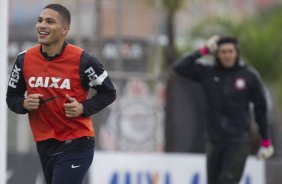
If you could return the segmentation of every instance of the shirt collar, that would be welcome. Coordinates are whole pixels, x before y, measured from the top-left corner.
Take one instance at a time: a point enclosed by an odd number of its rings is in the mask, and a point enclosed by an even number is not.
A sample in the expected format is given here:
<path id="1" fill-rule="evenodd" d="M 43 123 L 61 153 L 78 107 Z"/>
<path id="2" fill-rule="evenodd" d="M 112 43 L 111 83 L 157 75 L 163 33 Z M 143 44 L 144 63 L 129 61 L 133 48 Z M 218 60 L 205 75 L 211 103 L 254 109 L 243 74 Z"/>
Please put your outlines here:
<path id="1" fill-rule="evenodd" d="M 68 44 L 65 42 L 64 43 L 60 53 L 57 54 L 53 56 L 48 56 L 47 53 L 42 51 L 42 46 L 41 44 L 40 51 L 44 58 L 45 58 L 49 61 L 52 61 L 53 60 L 62 54 L 64 50 Z"/>

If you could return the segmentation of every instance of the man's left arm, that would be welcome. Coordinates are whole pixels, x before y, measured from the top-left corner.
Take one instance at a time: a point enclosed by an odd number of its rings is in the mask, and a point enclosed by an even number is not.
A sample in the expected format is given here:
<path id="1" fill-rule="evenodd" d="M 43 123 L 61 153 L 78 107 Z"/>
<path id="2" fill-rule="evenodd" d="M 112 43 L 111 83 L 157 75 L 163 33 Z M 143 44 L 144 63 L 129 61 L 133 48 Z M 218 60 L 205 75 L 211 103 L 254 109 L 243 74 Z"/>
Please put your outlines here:
<path id="1" fill-rule="evenodd" d="M 98 92 L 95 95 L 83 102 L 82 101 L 83 109 L 83 116 L 87 117 L 92 115 L 98 112 L 115 101 L 116 97 L 116 91 L 114 86 L 107 72 L 97 58 L 83 51 L 80 72 L 83 87 L 86 89 L 90 87 L 94 89 Z"/>
<path id="2" fill-rule="evenodd" d="M 258 74 L 254 74 L 250 96 L 254 106 L 255 119 L 258 125 L 260 134 L 262 138 L 261 145 L 261 146 L 258 152 L 258 158 L 261 159 L 266 159 L 272 156 L 272 155 L 274 151 L 272 144 L 272 142 L 269 135 L 268 116 L 267 100 L 266 97 L 263 83 Z"/>

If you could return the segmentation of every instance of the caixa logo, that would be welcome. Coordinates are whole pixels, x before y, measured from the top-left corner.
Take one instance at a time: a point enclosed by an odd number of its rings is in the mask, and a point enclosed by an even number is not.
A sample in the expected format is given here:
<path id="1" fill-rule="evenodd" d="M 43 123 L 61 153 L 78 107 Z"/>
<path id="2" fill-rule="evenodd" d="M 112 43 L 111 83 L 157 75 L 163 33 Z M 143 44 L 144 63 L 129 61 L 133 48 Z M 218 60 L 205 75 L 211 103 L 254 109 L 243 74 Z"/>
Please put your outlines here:
<path id="1" fill-rule="evenodd" d="M 159 173 L 141 172 L 134 173 L 126 172 L 122 174 L 117 172 L 114 172 L 111 178 L 110 183 L 111 184 L 172 184 L 171 180 L 171 176 L 169 173 L 165 173 L 165 174 L 161 176 Z M 164 181 L 161 183 L 159 182 Z"/>
<path id="2" fill-rule="evenodd" d="M 146 172 L 139 172 L 135 173 L 127 172 L 124 173 L 114 172 L 111 177 L 110 182 L 109 184 L 174 184 L 170 173 L 163 173 L 165 174 Z M 191 177 L 187 184 L 205 184 L 208 182 L 205 182 L 203 177 L 201 177 L 200 173 L 196 173 L 191 176 Z M 246 175 L 241 183 L 242 184 L 253 184 L 249 175 Z"/>

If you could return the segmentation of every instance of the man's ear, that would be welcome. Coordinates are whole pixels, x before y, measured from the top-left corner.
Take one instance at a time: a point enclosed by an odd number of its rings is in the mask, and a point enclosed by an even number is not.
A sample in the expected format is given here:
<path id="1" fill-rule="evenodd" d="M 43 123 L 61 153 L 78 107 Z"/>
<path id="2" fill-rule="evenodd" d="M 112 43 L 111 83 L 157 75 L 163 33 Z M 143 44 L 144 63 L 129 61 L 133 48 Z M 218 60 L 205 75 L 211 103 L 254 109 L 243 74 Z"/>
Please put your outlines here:
<path id="1" fill-rule="evenodd" d="M 62 32 L 62 35 L 66 36 L 67 35 L 69 30 L 70 30 L 70 26 L 68 25 L 64 25 Z"/>

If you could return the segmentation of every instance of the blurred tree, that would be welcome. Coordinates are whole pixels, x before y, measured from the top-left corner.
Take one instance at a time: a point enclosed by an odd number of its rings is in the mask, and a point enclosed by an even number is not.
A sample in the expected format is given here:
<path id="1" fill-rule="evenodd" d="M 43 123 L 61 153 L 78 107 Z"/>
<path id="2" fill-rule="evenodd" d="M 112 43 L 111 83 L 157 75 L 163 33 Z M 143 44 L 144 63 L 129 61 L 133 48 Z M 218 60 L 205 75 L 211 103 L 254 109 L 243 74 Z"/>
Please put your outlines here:
<path id="1" fill-rule="evenodd" d="M 164 18 L 165 24 L 165 29 L 166 27 L 165 33 L 167 37 L 168 41 L 166 46 L 165 49 L 165 55 L 166 67 L 170 66 L 170 64 L 176 60 L 177 54 L 176 56 L 177 50 L 175 44 L 175 19 L 176 15 L 184 6 L 184 4 L 188 1 L 182 0 L 146 0 L 147 4 L 153 5 L 153 6 L 157 5 L 161 5 L 161 6 L 164 11 L 165 15 L 165 20 Z M 142 3 L 145 0 L 141 0 Z"/>
<path id="2" fill-rule="evenodd" d="M 172 137 L 174 136 L 173 133 L 174 124 L 173 122 L 175 118 L 172 116 L 174 115 L 173 108 L 174 108 L 173 104 L 175 100 L 174 99 L 174 92 L 175 86 L 174 77 L 169 71 L 169 69 L 171 65 L 176 59 L 175 33 L 175 21 L 176 13 L 182 8 L 184 4 L 184 0 L 161 0 L 164 9 L 166 14 L 166 32 L 168 40 L 168 44 L 166 45 L 164 55 L 165 53 L 165 68 L 168 72 L 166 73 L 170 74 L 167 77 L 166 97 L 165 118 L 165 151 L 172 151 L 174 142 L 173 141 Z"/>
<path id="3" fill-rule="evenodd" d="M 166 105 L 165 112 L 166 110 L 165 125 L 165 133 L 166 141 L 165 150 L 168 151 L 170 150 L 169 145 L 171 145 L 169 142 L 170 138 L 168 138 L 174 135 L 169 135 L 171 131 L 170 131 L 173 127 L 173 104 L 172 106 L 174 99 L 174 86 L 173 88 L 174 83 L 174 79 L 170 72 L 169 71 L 171 64 L 176 60 L 177 54 L 177 50 L 175 44 L 175 21 L 176 15 L 180 9 L 181 10 L 184 6 L 185 0 L 147 0 L 147 3 L 152 5 L 156 5 L 157 4 L 161 5 L 164 11 L 165 15 L 165 24 L 166 28 L 165 33 L 167 37 L 168 41 L 167 44 L 164 49 L 164 61 L 165 59 L 164 67 L 167 72 L 164 73 L 168 74 L 167 78 L 166 97 Z"/>
<path id="4" fill-rule="evenodd" d="M 176 107 L 175 102 L 175 84 L 175 79 L 174 75 L 170 71 L 170 67 L 174 61 L 178 58 L 178 48 L 176 48 L 175 39 L 176 35 L 175 30 L 175 21 L 177 13 L 184 7 L 185 3 L 189 3 L 195 1 L 193 0 L 157 0 L 151 1 L 153 0 L 146 0 L 150 4 L 160 4 L 164 10 L 165 16 L 165 20 L 164 18 L 166 28 L 165 33 L 167 37 L 168 42 L 164 49 L 164 58 L 165 62 L 164 64 L 165 74 L 167 74 L 166 100 L 165 115 L 165 139 L 166 137 L 165 150 L 168 151 L 175 151 L 174 148 L 175 140 L 173 140 L 174 134 L 175 133 L 174 129 L 177 129 L 174 122 L 176 118 L 174 116 L 174 108 Z M 209 0 L 204 0 L 207 1 Z"/>
<path id="5" fill-rule="evenodd" d="M 264 80 L 271 84 L 274 84 L 282 79 L 282 74 L 281 70 L 282 66 L 282 35 L 281 31 L 282 23 L 282 7 L 277 7 L 274 9 L 268 10 L 264 12 L 260 12 L 254 16 L 246 18 L 240 21 L 235 21 L 230 18 L 218 17 L 209 18 L 200 23 L 193 29 L 192 34 L 195 37 L 207 37 L 214 34 L 227 35 L 231 35 L 235 36 L 239 39 L 242 57 L 249 63 L 257 69 L 262 76 Z"/>
<path id="6" fill-rule="evenodd" d="M 176 14 L 183 6 L 185 1 L 183 0 L 161 0 L 166 14 L 166 27 L 167 25 L 166 31 L 168 40 L 168 44 L 166 48 L 165 53 L 166 59 L 165 57 L 166 63 L 169 67 L 173 61 L 174 62 L 176 58 L 175 36 L 175 18 Z"/>
<path id="7" fill-rule="evenodd" d="M 103 21 L 102 20 L 102 8 L 103 8 L 102 4 L 102 0 L 96 0 L 94 6 L 95 6 L 95 10 L 94 17 L 93 17 L 95 21 L 95 29 L 93 33 L 95 36 L 93 42 L 95 44 L 90 46 L 96 51 L 95 53 L 99 56 L 101 55 L 101 50 L 102 32 Z"/>
<path id="8" fill-rule="evenodd" d="M 174 108 L 177 107 L 176 100 L 176 84 L 175 77 L 170 71 L 170 67 L 175 60 L 179 57 L 179 48 L 176 47 L 175 40 L 176 35 L 175 30 L 175 21 L 177 13 L 184 7 L 185 3 L 192 3 L 200 0 L 154 0 L 156 1 L 147 0 L 150 2 L 156 2 L 160 3 L 165 13 L 166 18 L 165 19 L 166 31 L 166 35 L 168 39 L 168 42 L 164 49 L 164 59 L 165 61 L 164 66 L 167 76 L 166 98 L 165 117 L 165 135 L 166 141 L 165 146 L 165 150 L 169 152 L 171 151 L 175 151 L 175 147 L 176 140 L 174 140 L 175 135 L 173 134 L 177 133 L 179 127 L 175 126 L 176 120 L 177 122 L 175 115 Z M 210 0 L 206 0 L 202 2 L 206 2 Z M 186 121 L 182 123 L 187 123 Z"/>

